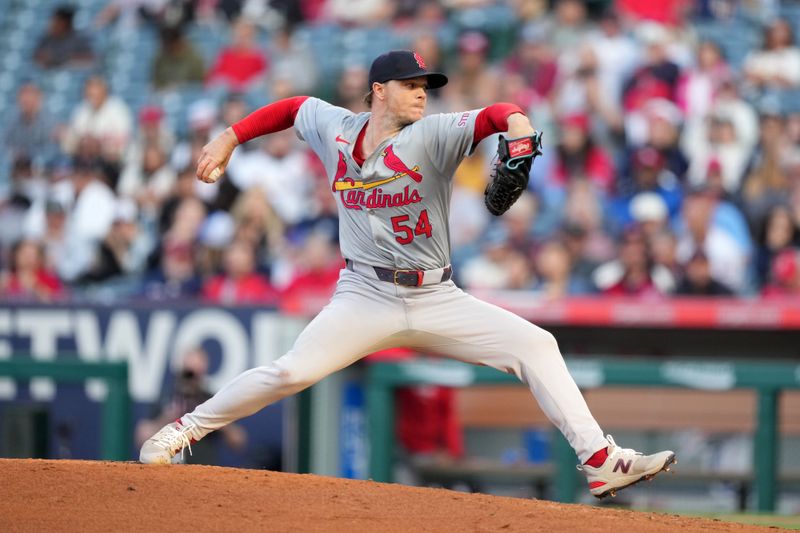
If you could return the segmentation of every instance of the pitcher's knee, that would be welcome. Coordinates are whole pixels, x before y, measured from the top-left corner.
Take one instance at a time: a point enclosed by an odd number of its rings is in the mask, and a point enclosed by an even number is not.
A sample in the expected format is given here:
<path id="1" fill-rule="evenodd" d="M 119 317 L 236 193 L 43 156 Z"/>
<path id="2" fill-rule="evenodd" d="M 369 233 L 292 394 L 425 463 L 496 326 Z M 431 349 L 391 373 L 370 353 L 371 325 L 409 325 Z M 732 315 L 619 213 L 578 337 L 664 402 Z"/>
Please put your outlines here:
<path id="1" fill-rule="evenodd" d="M 525 347 L 526 351 L 535 354 L 560 354 L 557 340 L 553 334 L 545 330 L 532 325 L 531 329 L 526 329 L 524 340 L 520 345 Z"/>
<path id="2" fill-rule="evenodd" d="M 539 336 L 540 340 L 543 350 L 556 354 L 560 356 L 560 351 L 557 340 L 553 334 L 545 330 L 540 329 Z"/>
<path id="3" fill-rule="evenodd" d="M 312 385 L 317 381 L 307 372 L 280 364 L 280 360 L 273 363 L 256 369 L 261 372 L 266 383 L 279 388 L 286 389 L 293 391 L 299 391 Z"/>
<path id="4" fill-rule="evenodd" d="M 557 360 L 562 358 L 556 338 L 549 332 L 537 327 L 534 327 L 527 331 L 515 352 L 517 358 L 523 366 L 529 366 L 541 363 L 546 360 Z"/>

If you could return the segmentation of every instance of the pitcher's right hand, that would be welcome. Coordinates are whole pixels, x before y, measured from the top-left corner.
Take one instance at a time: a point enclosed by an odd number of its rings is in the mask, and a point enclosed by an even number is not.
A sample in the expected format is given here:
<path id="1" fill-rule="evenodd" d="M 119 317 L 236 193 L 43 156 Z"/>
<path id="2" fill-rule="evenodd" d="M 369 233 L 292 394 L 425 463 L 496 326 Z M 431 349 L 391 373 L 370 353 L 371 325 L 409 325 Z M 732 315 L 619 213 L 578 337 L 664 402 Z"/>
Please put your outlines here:
<path id="1" fill-rule="evenodd" d="M 223 175 L 233 151 L 239 142 L 232 128 L 228 127 L 221 134 L 204 146 L 198 159 L 196 174 L 199 180 L 208 183 L 214 183 Z"/>

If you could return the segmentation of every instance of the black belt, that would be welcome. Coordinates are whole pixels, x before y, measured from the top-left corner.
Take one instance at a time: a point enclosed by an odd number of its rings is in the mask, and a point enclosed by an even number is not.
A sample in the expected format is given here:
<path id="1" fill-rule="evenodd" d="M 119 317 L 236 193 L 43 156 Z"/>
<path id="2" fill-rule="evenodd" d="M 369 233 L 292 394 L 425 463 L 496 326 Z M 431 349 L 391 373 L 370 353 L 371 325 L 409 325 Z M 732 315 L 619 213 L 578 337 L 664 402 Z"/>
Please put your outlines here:
<path id="1" fill-rule="evenodd" d="M 422 285 L 424 278 L 425 271 L 419 270 L 395 270 L 374 266 L 370 266 L 374 271 L 378 279 L 385 282 L 393 283 L 397 285 L 413 287 L 418 287 Z M 452 276 L 452 269 L 449 265 L 443 269 L 442 277 L 438 282 L 442 282 L 450 280 Z M 353 262 L 346 258 L 346 267 L 354 272 Z"/>

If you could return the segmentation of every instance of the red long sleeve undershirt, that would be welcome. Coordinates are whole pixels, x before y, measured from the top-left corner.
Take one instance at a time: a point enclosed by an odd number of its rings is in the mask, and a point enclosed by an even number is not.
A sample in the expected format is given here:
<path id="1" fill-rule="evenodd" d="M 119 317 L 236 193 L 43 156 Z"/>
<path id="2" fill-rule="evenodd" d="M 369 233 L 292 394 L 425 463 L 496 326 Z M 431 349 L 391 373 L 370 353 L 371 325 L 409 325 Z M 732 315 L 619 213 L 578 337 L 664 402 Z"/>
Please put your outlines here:
<path id="1" fill-rule="evenodd" d="M 309 97 L 305 96 L 297 96 L 274 102 L 260 108 L 232 126 L 239 142 L 243 143 L 259 136 L 284 130 L 292 126 L 300 107 Z M 508 127 L 507 117 L 515 113 L 523 113 L 521 109 L 516 105 L 508 103 L 499 103 L 488 106 L 479 112 L 476 119 L 473 137 L 473 146 L 490 135 L 507 131 Z M 361 146 L 363 129 L 354 147 L 354 153 L 358 163 L 362 153 Z"/>
<path id="2" fill-rule="evenodd" d="M 492 134 L 504 132 L 508 131 L 508 117 L 515 113 L 519 113 L 524 114 L 519 106 L 509 103 L 499 103 L 488 106 L 479 112 L 476 119 L 473 137 L 473 146 Z"/>
<path id="3" fill-rule="evenodd" d="M 240 144 L 262 135 L 278 132 L 292 127 L 300 107 L 309 97 L 305 96 L 298 96 L 280 100 L 260 108 L 232 126 Z"/>

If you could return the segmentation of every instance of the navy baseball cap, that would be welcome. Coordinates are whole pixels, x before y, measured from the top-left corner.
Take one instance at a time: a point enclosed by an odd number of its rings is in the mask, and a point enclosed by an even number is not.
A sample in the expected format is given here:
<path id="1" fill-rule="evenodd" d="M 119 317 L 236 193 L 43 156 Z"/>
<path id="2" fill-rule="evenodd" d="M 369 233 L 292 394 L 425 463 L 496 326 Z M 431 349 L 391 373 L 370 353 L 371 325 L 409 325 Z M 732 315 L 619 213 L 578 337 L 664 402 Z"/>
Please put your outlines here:
<path id="1" fill-rule="evenodd" d="M 369 89 L 375 82 L 382 83 L 392 80 L 404 80 L 424 76 L 428 77 L 428 89 L 437 89 L 447 84 L 448 78 L 442 73 L 428 71 L 423 58 L 415 52 L 406 50 L 395 50 L 378 56 L 371 65 L 369 73 Z"/>

